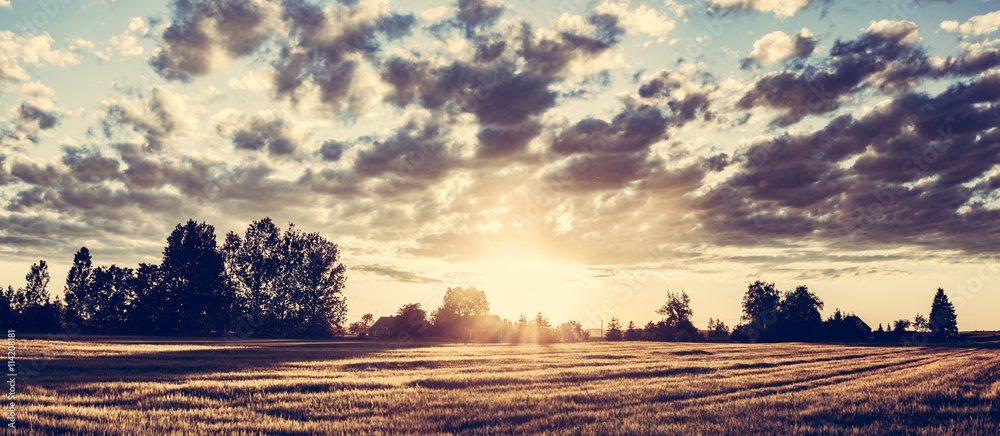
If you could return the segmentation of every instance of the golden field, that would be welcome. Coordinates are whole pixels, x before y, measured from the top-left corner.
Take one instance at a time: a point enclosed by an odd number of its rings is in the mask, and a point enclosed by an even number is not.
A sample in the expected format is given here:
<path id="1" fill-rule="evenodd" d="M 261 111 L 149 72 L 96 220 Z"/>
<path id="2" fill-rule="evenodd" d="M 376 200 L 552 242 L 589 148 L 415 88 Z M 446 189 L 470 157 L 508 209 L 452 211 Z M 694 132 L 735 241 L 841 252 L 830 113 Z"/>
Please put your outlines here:
<path id="1" fill-rule="evenodd" d="M 748 344 L 596 343 L 540 345 L 412 345 L 359 341 L 241 340 L 236 341 L 85 337 L 67 341 L 17 339 L 21 368 L 38 367 L 38 374 L 18 380 L 18 434 L 511 434 L 534 433 L 575 435 L 646 434 L 1000 434 L 1000 352 L 990 348 L 909 347 L 865 347 L 801 344 Z"/>

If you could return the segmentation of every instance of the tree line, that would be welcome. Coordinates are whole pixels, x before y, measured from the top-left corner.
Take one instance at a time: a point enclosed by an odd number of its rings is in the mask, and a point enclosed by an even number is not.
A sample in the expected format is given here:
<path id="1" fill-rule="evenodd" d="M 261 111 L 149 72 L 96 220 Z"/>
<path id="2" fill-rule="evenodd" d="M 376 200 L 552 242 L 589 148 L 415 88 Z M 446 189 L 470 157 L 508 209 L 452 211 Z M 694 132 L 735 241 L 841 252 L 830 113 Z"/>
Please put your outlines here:
<path id="1" fill-rule="evenodd" d="M 10 285 L 0 298 L 0 314 L 12 327 L 36 331 L 57 331 L 72 325 L 87 333 L 113 333 L 195 335 L 221 335 L 235 331 L 251 319 L 254 330 L 244 334 L 259 336 L 327 336 L 339 333 L 346 316 L 346 302 L 342 294 L 346 279 L 346 268 L 340 263 L 338 246 L 317 233 L 301 232 L 291 224 L 284 232 L 267 217 L 249 225 L 243 236 L 230 232 L 221 246 L 217 245 L 214 226 L 190 220 L 177 226 L 169 236 L 160 264 L 141 263 L 137 267 L 95 266 L 89 250 L 83 246 L 75 255 L 64 288 L 65 299 L 51 299 L 47 289 L 50 279 L 46 260 L 33 264 L 26 276 L 26 286 L 15 290 Z"/>
<path id="2" fill-rule="evenodd" d="M 874 331 L 855 315 L 842 312 L 839 308 L 824 321 L 819 311 L 825 306 L 822 300 L 805 286 L 797 286 L 794 290 L 780 293 L 773 283 L 767 283 L 758 280 L 750 284 L 743 298 L 741 323 L 731 330 L 722 321 L 710 318 L 706 331 L 698 331 L 691 322 L 690 300 L 685 292 L 668 292 L 666 304 L 657 311 L 664 319 L 656 323 L 650 321 L 643 327 L 638 327 L 631 321 L 624 327 L 617 318 L 612 319 L 605 336 L 608 341 L 693 341 L 723 339 L 745 342 L 772 342 L 795 341 L 813 342 L 834 341 L 909 340 L 916 342 L 951 339 L 958 335 L 957 318 L 954 308 L 943 289 L 939 288 L 934 296 L 929 315 L 917 315 L 912 322 L 906 319 L 896 320 L 889 331 L 881 325 Z"/>

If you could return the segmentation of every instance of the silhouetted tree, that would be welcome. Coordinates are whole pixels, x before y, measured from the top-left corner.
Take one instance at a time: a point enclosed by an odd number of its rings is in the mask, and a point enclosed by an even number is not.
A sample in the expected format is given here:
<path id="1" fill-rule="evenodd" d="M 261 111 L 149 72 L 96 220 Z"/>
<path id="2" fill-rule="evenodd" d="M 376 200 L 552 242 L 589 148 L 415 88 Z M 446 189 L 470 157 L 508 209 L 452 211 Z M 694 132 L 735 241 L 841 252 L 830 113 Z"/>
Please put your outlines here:
<path id="1" fill-rule="evenodd" d="M 796 340 L 817 340 L 822 335 L 823 323 L 820 311 L 823 307 L 823 302 L 805 286 L 797 286 L 794 291 L 786 292 L 784 298 L 779 307 L 779 319 L 780 331 L 779 336 L 785 339 Z"/>
<path id="2" fill-rule="evenodd" d="M 47 290 L 47 286 L 50 280 L 47 264 L 44 260 L 40 260 L 39 262 L 31 266 L 29 272 L 26 276 L 27 285 L 24 289 L 23 310 L 28 310 L 34 308 L 40 307 L 49 302 L 49 295 Z"/>
<path id="3" fill-rule="evenodd" d="M 724 339 L 729 337 L 730 333 L 729 329 L 721 320 L 717 320 L 710 318 L 708 324 L 708 337 L 714 339 Z"/>
<path id="4" fill-rule="evenodd" d="M 424 336 L 429 332 L 430 324 L 427 319 L 427 314 L 421 307 L 420 303 L 414 303 L 401 306 L 398 311 L 394 323 L 393 329 L 397 336 L 401 340 L 406 340 L 410 338 L 418 338 Z"/>
<path id="5" fill-rule="evenodd" d="M 170 321 L 164 318 L 168 316 L 164 310 L 167 304 L 167 295 L 161 292 L 162 275 L 159 266 L 154 264 L 141 263 L 135 272 L 134 281 L 131 287 L 136 297 L 133 303 L 130 324 L 132 330 L 137 332 L 150 333 L 163 330 L 159 327 L 166 324 Z"/>
<path id="6" fill-rule="evenodd" d="M 663 341 L 664 339 L 663 335 L 657 327 L 657 324 L 652 321 L 648 321 L 642 330 L 642 340 L 651 341 Z"/>
<path id="7" fill-rule="evenodd" d="M 579 322 L 571 320 L 560 325 L 558 329 L 558 334 L 560 342 L 581 342 L 589 339 L 589 333 L 584 330 Z"/>
<path id="8" fill-rule="evenodd" d="M 373 315 L 371 313 L 367 313 L 362 316 L 360 320 L 353 323 L 349 326 L 350 333 L 359 336 L 366 336 L 370 327 L 374 321 Z"/>
<path id="9" fill-rule="evenodd" d="M 623 338 L 623 334 L 620 323 L 617 318 L 611 318 L 605 333 L 605 339 L 608 341 L 621 341 Z"/>
<path id="10" fill-rule="evenodd" d="M 690 306 L 690 299 L 684 290 L 679 292 L 667 292 L 667 302 L 656 312 L 666 318 L 663 322 L 665 325 L 659 328 L 663 334 L 665 340 L 684 341 L 690 341 L 699 339 L 700 335 L 697 329 L 691 321 L 693 312 Z"/>
<path id="11" fill-rule="evenodd" d="M 927 318 L 920 314 L 917 314 L 914 318 L 913 323 L 913 327 L 919 332 L 927 332 L 931 330 L 930 324 Z"/>
<path id="12" fill-rule="evenodd" d="M 279 328 L 274 325 L 274 319 L 266 317 L 273 312 L 273 305 L 277 296 L 277 288 L 282 268 L 282 252 L 283 240 L 280 229 L 274 225 L 269 217 L 249 224 L 243 238 L 233 232 L 227 234 L 223 249 L 226 270 L 234 291 L 242 315 L 257 320 L 262 324 L 260 333 L 275 333 Z"/>
<path id="13" fill-rule="evenodd" d="M 932 337 L 939 338 L 950 338 L 958 335 L 957 318 L 954 308 L 942 288 L 938 288 L 933 300 L 929 320 L 930 329 Z"/>
<path id="14" fill-rule="evenodd" d="M 157 288 L 158 298 L 162 303 L 159 330 L 168 332 L 197 333 L 222 332 L 230 322 L 233 299 L 227 285 L 222 254 L 217 249 L 213 226 L 189 220 L 185 225 L 178 224 L 169 237 L 160 267 L 161 279 Z"/>
<path id="15" fill-rule="evenodd" d="M 74 260 L 66 279 L 66 284 L 64 290 L 66 309 L 66 321 L 81 324 L 92 315 L 91 309 L 84 304 L 84 301 L 88 300 L 88 294 L 91 289 L 92 275 L 93 271 L 91 255 L 86 247 L 81 247 L 74 256 Z"/>
<path id="16" fill-rule="evenodd" d="M 99 267 L 94 270 L 89 290 L 86 294 L 85 307 L 89 308 L 88 319 L 92 324 L 96 324 L 98 335 L 102 332 L 109 333 L 112 328 L 120 329 L 126 325 L 131 314 L 131 306 L 135 298 L 135 292 L 133 288 L 135 283 L 135 275 L 133 270 L 129 268 L 120 268 L 112 264 L 110 267 Z"/>
<path id="17" fill-rule="evenodd" d="M 0 290 L 0 319 L 4 319 L 8 328 L 15 328 L 19 326 L 17 315 L 18 315 L 14 301 L 16 291 L 9 285 L 6 291 Z"/>
<path id="18" fill-rule="evenodd" d="M 32 265 L 28 273 L 25 277 L 27 282 L 26 286 L 15 293 L 11 300 L 16 301 L 19 322 L 19 326 L 28 330 L 39 331 L 55 331 L 61 329 L 63 305 L 59 299 L 54 302 L 50 301 L 47 288 L 50 278 L 47 264 L 43 259 Z"/>
<path id="19" fill-rule="evenodd" d="M 459 287 L 449 287 L 444 295 L 442 305 L 433 312 L 432 317 L 434 326 L 441 335 L 447 337 L 458 337 L 461 333 L 455 330 L 464 317 L 489 314 L 489 305 L 484 291 L 479 290 L 474 287 L 467 288 Z"/>
<path id="20" fill-rule="evenodd" d="M 629 321 L 628 325 L 624 333 L 623 338 L 626 341 L 634 341 L 641 340 L 641 329 L 637 329 L 633 321 Z"/>
<path id="21" fill-rule="evenodd" d="M 293 335 L 328 336 L 338 334 L 346 316 L 346 303 L 342 294 L 346 280 L 346 269 L 339 261 L 339 247 L 316 233 L 305 233 L 297 231 L 291 226 L 286 232 L 282 246 L 282 272 L 279 280 L 278 295 L 275 306 L 279 309 L 279 319 L 283 321 L 284 333 Z"/>
<path id="22" fill-rule="evenodd" d="M 893 332 L 900 333 L 906 332 L 911 325 L 910 321 L 906 319 L 901 319 L 894 322 Z"/>
<path id="23" fill-rule="evenodd" d="M 777 322 L 778 318 L 779 305 L 781 301 L 781 296 L 773 283 L 768 283 L 758 280 L 749 285 L 742 302 L 743 313 L 742 320 L 746 323 L 733 330 L 732 338 L 740 340 L 747 340 L 754 342 L 768 339 L 774 334 L 768 330 Z"/>

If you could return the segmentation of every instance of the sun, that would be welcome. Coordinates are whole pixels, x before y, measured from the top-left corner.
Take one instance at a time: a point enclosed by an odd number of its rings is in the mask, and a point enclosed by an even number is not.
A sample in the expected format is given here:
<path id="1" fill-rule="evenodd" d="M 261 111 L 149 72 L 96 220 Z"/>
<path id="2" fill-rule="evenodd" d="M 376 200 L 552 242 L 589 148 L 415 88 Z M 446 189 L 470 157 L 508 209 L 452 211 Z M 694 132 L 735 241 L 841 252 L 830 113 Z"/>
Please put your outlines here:
<path id="1" fill-rule="evenodd" d="M 580 265 L 537 254 L 500 255 L 467 264 L 469 269 L 470 285 L 485 291 L 491 306 L 491 313 L 516 321 L 519 314 L 524 313 L 530 318 L 540 311 L 552 322 L 562 322 L 572 317 L 576 311 L 573 298 L 580 288 L 587 285 L 585 280 L 587 273 L 586 268 Z"/>

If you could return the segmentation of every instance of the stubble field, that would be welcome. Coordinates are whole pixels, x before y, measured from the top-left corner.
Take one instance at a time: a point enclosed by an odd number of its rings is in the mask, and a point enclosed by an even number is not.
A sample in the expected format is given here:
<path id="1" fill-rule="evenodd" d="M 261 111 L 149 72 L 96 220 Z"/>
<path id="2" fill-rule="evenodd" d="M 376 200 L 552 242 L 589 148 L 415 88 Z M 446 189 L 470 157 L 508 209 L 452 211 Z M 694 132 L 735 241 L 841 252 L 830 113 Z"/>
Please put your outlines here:
<path id="1" fill-rule="evenodd" d="M 509 434 L 536 433 L 576 435 L 633 434 L 1000 434 L 1000 352 L 990 348 L 905 347 L 863 347 L 799 344 L 748 344 L 591 343 L 546 345 L 463 345 L 401 346 L 395 343 L 273 340 L 216 341 L 79 338 L 73 341 L 17 340 L 21 368 L 37 368 L 37 374 L 18 380 L 18 434 Z"/>

